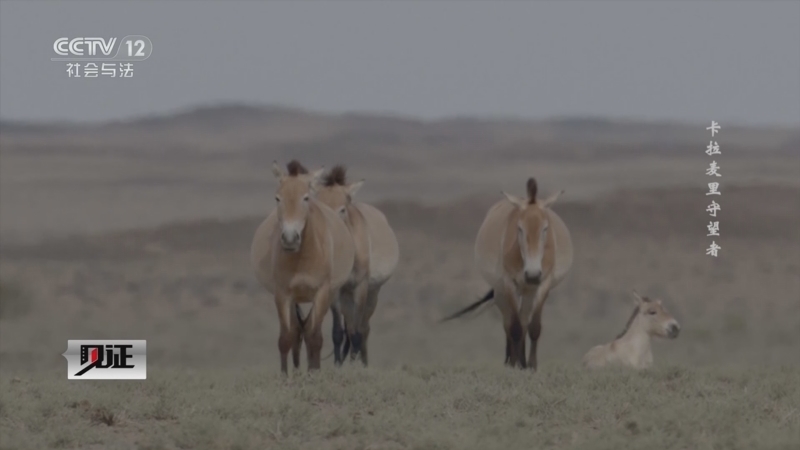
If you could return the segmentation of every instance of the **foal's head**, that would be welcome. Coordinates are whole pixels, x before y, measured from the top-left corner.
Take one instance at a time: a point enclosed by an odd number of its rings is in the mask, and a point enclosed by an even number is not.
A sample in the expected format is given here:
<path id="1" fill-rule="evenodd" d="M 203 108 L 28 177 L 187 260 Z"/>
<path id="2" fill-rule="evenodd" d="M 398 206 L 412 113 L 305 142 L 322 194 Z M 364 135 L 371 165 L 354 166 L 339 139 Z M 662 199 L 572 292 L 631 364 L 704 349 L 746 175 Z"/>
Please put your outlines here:
<path id="1" fill-rule="evenodd" d="M 545 209 L 554 203 L 559 196 L 564 192 L 563 190 L 544 200 L 537 200 L 537 184 L 534 178 L 529 178 L 526 185 L 528 198 L 524 200 L 504 192 L 506 198 L 520 209 L 516 226 L 517 238 L 523 263 L 524 279 L 526 284 L 537 285 L 541 283 L 543 276 L 543 260 L 545 256 L 545 247 L 550 229 L 549 221 Z"/>
<path id="2" fill-rule="evenodd" d="M 281 231 L 280 238 L 280 245 L 287 252 L 298 252 L 302 244 L 302 235 L 308 218 L 310 197 L 315 181 L 322 173 L 324 169 L 309 173 L 298 161 L 294 160 L 287 164 L 287 174 L 275 161 L 273 165 L 273 172 L 279 181 L 279 186 L 276 193 L 277 212 Z"/>
<path id="3" fill-rule="evenodd" d="M 629 328 L 634 321 L 640 321 L 643 330 L 652 336 L 657 336 L 672 339 L 676 338 L 680 331 L 680 326 L 676 319 L 666 310 L 660 300 L 640 296 L 635 290 L 631 292 L 636 307 L 629 321 L 625 331 Z"/>
<path id="4" fill-rule="evenodd" d="M 346 168 L 341 165 L 335 165 L 326 176 L 321 179 L 321 186 L 317 186 L 315 195 L 318 200 L 332 209 L 344 220 L 347 220 L 346 207 L 352 203 L 352 198 L 365 182 L 363 180 L 351 184 L 347 184 L 346 179 Z"/>

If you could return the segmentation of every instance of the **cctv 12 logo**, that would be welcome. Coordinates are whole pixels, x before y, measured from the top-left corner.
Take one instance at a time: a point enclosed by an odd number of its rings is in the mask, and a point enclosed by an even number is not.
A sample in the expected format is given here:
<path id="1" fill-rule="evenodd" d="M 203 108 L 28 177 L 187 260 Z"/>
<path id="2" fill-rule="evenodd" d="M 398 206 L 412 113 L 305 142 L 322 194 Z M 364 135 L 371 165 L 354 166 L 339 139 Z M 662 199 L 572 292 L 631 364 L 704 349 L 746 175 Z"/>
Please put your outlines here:
<path id="1" fill-rule="evenodd" d="M 150 57 L 154 47 L 148 37 L 141 35 L 129 35 L 119 40 L 115 37 L 108 38 L 96 37 L 76 37 L 72 38 L 64 37 L 56 39 L 53 45 L 53 50 L 58 56 L 52 57 L 50 61 L 143 61 Z"/>

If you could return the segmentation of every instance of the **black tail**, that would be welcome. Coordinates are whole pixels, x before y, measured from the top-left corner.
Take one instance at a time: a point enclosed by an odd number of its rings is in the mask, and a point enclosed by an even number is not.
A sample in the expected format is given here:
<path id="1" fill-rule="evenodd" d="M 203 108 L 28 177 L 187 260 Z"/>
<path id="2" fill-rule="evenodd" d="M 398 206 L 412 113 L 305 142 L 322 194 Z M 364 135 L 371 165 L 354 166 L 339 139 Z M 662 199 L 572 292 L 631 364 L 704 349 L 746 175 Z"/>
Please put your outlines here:
<path id="1" fill-rule="evenodd" d="M 494 298 L 494 290 L 492 289 L 485 294 L 483 298 L 461 310 L 447 317 L 440 320 L 439 323 L 443 323 L 443 322 L 457 318 L 469 312 L 473 311 L 483 304 L 489 301 Z"/>

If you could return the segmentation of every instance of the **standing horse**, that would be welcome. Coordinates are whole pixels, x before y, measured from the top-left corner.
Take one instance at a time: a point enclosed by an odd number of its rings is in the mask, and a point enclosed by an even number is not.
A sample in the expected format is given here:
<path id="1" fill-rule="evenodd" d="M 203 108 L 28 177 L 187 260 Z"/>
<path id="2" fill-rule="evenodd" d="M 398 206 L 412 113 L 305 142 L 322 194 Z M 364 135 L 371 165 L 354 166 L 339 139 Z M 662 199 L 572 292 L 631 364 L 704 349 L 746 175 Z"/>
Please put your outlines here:
<path id="1" fill-rule="evenodd" d="M 461 316 L 493 298 L 503 317 L 503 324 L 506 335 L 506 365 L 537 369 L 537 346 L 542 327 L 541 320 L 543 307 L 550 291 L 563 280 L 571 268 L 573 257 L 573 247 L 569 231 L 559 216 L 549 208 L 564 191 L 559 192 L 544 200 L 537 200 L 537 183 L 533 177 L 527 180 L 527 199 L 521 199 L 504 192 L 505 197 L 490 208 L 478 233 L 475 246 L 475 261 L 483 277 L 491 286 L 491 290 L 480 300 L 441 321 L 449 320 Z M 525 332 L 526 328 L 531 341 L 530 355 L 527 364 L 525 358 Z"/>
<path id="2" fill-rule="evenodd" d="M 287 164 L 288 174 L 274 162 L 273 171 L 280 183 L 275 198 L 277 206 L 256 230 L 251 249 L 251 262 L 258 280 L 274 297 L 280 323 L 280 334 L 278 345 L 281 355 L 281 372 L 287 374 L 288 351 L 292 348 L 294 366 L 298 369 L 300 348 L 304 339 L 307 345 L 308 371 L 320 369 L 320 353 L 323 341 L 321 325 L 333 299 L 351 274 L 355 251 L 352 238 L 345 224 L 334 211 L 312 197 L 313 189 L 323 169 L 310 174 L 296 160 Z M 305 322 L 292 311 L 297 303 L 313 303 Z"/>
<path id="3" fill-rule="evenodd" d="M 368 364 L 367 344 L 370 332 L 369 322 L 375 310 L 381 288 L 392 275 L 399 261 L 399 246 L 395 235 L 384 214 L 374 207 L 363 202 L 353 202 L 352 198 L 363 184 L 363 180 L 350 184 L 346 183 L 346 168 L 337 164 L 327 175 L 316 189 L 315 195 L 318 200 L 332 209 L 343 219 L 353 237 L 355 248 L 355 258 L 349 281 L 340 289 L 339 302 L 332 302 L 333 326 L 332 334 L 334 347 L 335 364 L 341 365 L 352 345 L 351 359 L 359 355 L 364 366 Z"/>
<path id="4" fill-rule="evenodd" d="M 635 308 L 627 323 L 625 328 L 614 341 L 606 344 L 595 346 L 586 353 L 582 361 L 585 368 L 597 368 L 609 365 L 620 365 L 637 369 L 644 369 L 653 366 L 653 357 L 651 347 L 651 337 L 656 336 L 671 339 L 677 338 L 681 326 L 663 306 L 661 300 L 640 296 L 635 290 L 631 292 L 635 304 Z"/>

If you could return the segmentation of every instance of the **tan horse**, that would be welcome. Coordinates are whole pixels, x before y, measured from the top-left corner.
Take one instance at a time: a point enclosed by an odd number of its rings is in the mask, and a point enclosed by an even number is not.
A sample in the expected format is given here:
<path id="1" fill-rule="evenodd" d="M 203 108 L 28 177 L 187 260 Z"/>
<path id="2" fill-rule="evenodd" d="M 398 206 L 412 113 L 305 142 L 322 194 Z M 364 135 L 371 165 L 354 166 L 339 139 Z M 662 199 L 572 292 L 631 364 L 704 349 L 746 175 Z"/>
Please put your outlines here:
<path id="1" fill-rule="evenodd" d="M 635 304 L 635 308 L 622 333 L 612 342 L 596 346 L 589 350 L 583 358 L 583 365 L 588 368 L 596 368 L 608 365 L 620 365 L 638 369 L 650 368 L 653 364 L 653 357 L 651 349 L 651 337 L 655 336 L 672 339 L 677 338 L 680 330 L 680 325 L 663 306 L 661 300 L 652 300 L 647 297 L 641 297 L 635 290 L 631 292 Z"/>
<path id="2" fill-rule="evenodd" d="M 333 210 L 313 198 L 313 188 L 324 169 L 309 174 L 296 160 L 287 164 L 288 174 L 275 162 L 272 169 L 279 182 L 276 197 L 277 206 L 256 230 L 251 249 L 251 260 L 258 280 L 274 297 L 280 323 L 280 335 L 278 344 L 281 355 L 281 371 L 286 375 L 288 352 L 292 348 L 294 368 L 299 367 L 299 354 L 302 341 L 306 341 L 309 370 L 320 369 L 320 353 L 323 341 L 321 327 L 323 319 L 340 288 L 349 279 L 352 269 L 355 251 L 352 237 L 344 223 Z M 296 304 L 312 302 L 311 309 L 305 321 L 291 310 Z"/>
<path id="3" fill-rule="evenodd" d="M 554 288 L 563 280 L 571 268 L 573 257 L 573 247 L 569 231 L 559 216 L 549 208 L 564 191 L 559 192 L 544 200 L 537 200 L 537 183 L 533 177 L 527 180 L 527 199 L 523 200 L 504 192 L 506 198 L 493 205 L 488 212 L 478 233 L 475 246 L 475 261 L 483 277 L 493 288 L 480 300 L 442 321 L 461 316 L 493 298 L 503 317 L 503 324 L 506 335 L 506 364 L 514 366 L 537 368 L 537 346 L 541 331 L 542 310 L 549 293 Z M 526 365 L 524 332 L 526 328 L 531 341 L 530 355 Z"/>
<path id="4" fill-rule="evenodd" d="M 352 360 L 359 354 L 364 365 L 368 365 L 368 340 L 370 332 L 369 322 L 376 308 L 380 290 L 393 274 L 399 259 L 399 246 L 395 235 L 384 214 L 373 206 L 363 202 L 353 202 L 352 198 L 363 184 L 363 180 L 350 184 L 346 183 L 346 169 L 340 165 L 336 165 L 316 188 L 316 198 L 336 212 L 345 222 L 353 237 L 355 246 L 355 259 L 349 280 L 340 290 L 339 301 L 332 304 L 333 324 L 332 334 L 334 346 L 335 363 L 340 366 L 352 345 Z"/>

